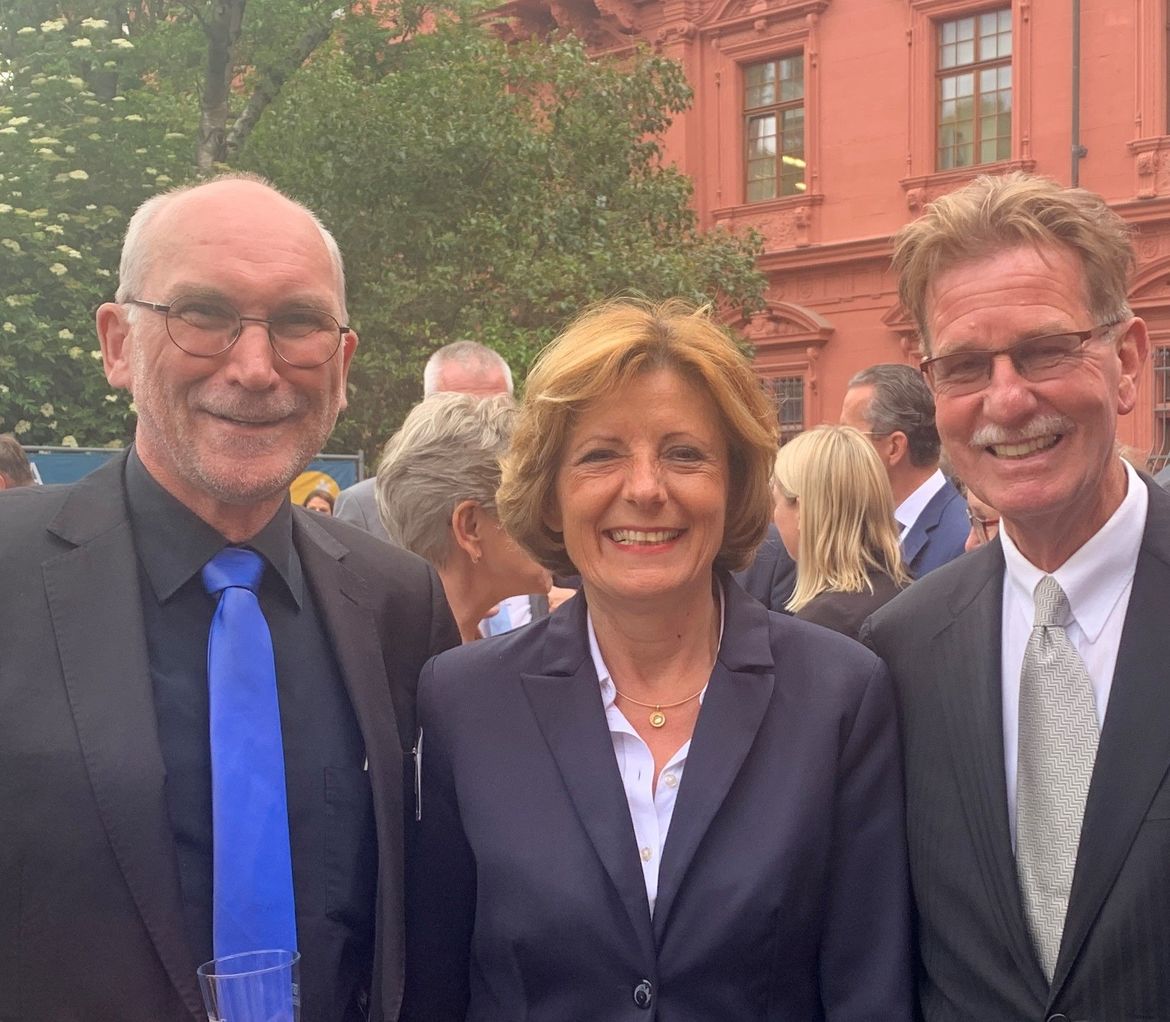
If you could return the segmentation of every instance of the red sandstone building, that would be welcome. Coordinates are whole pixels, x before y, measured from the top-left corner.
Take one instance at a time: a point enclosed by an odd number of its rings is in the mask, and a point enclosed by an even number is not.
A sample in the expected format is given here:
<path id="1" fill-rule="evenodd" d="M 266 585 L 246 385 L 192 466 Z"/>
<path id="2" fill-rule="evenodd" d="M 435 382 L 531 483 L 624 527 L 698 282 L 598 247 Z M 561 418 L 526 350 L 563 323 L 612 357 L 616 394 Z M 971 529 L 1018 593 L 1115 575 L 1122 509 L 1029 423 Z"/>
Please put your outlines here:
<path id="1" fill-rule="evenodd" d="M 1170 126 L 1167 0 L 1008 0 L 999 3 L 935 0 L 515 0 L 504 8 L 529 30 L 567 29 L 585 37 L 597 52 L 617 52 L 642 39 L 683 64 L 696 95 L 693 108 L 677 120 L 667 140 L 668 153 L 695 181 L 695 203 L 703 225 L 755 226 L 766 238 L 767 310 L 740 326 L 756 346 L 758 368 L 784 399 L 781 415 L 787 432 L 837 418 L 847 380 L 857 370 L 878 361 L 918 362 L 916 332 L 899 304 L 889 267 L 890 236 L 931 198 L 959 186 L 977 173 L 1022 169 L 1099 191 L 1134 227 L 1138 263 L 1130 300 L 1151 327 L 1153 352 L 1134 413 L 1120 421 L 1119 440 L 1151 453 L 1156 468 L 1170 455 Z"/>

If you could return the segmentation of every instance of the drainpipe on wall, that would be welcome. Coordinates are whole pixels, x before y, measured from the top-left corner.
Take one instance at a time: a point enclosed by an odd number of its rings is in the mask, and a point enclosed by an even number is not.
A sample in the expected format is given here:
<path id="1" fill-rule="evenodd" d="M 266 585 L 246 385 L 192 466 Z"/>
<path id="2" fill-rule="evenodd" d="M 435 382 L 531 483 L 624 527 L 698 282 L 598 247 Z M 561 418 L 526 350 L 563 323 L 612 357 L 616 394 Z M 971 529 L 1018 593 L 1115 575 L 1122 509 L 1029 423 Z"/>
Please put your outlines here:
<path id="1" fill-rule="evenodd" d="M 1072 92 L 1071 135 L 1071 184 L 1074 188 L 1079 185 L 1079 169 L 1080 161 L 1087 156 L 1087 149 L 1081 144 L 1080 135 L 1080 71 L 1081 49 L 1081 0 L 1072 0 Z"/>

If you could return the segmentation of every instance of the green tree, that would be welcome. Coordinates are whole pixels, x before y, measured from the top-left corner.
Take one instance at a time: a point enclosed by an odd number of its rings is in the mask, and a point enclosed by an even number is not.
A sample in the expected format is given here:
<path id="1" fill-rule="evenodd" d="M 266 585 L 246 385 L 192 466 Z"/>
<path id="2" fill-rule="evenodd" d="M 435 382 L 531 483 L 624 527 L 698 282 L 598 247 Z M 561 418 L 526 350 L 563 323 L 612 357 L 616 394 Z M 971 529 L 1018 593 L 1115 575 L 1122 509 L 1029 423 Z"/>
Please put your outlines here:
<path id="1" fill-rule="evenodd" d="M 0 430 L 18 427 L 25 442 L 121 442 L 132 432 L 132 409 L 124 398 L 110 393 L 93 357 L 92 309 L 112 293 L 121 234 L 132 208 L 160 187 L 224 165 L 259 171 L 319 212 L 336 234 L 347 259 L 351 319 L 363 338 L 351 377 L 351 406 L 331 441 L 330 449 L 375 451 L 419 395 L 422 361 L 438 345 L 465 336 L 500 349 L 520 376 L 533 355 L 583 304 L 615 294 L 682 295 L 736 310 L 758 303 L 763 280 L 753 267 L 760 239 L 697 229 L 688 179 L 662 163 L 660 139 L 671 118 L 688 104 L 691 92 L 678 65 L 643 52 L 618 62 L 596 61 L 574 39 L 506 45 L 483 17 L 448 10 L 427 33 L 415 34 L 423 7 L 354 7 L 334 18 L 323 3 L 257 0 L 213 4 L 142 1 L 121 24 L 40 0 L 23 0 L 0 28 L 0 279 L 12 281 L 0 317 Z M 213 95 L 212 81 L 227 81 L 226 102 Z M 213 23 L 215 11 L 230 19 L 226 36 Z M 58 16 L 37 20 L 46 7 Z"/>

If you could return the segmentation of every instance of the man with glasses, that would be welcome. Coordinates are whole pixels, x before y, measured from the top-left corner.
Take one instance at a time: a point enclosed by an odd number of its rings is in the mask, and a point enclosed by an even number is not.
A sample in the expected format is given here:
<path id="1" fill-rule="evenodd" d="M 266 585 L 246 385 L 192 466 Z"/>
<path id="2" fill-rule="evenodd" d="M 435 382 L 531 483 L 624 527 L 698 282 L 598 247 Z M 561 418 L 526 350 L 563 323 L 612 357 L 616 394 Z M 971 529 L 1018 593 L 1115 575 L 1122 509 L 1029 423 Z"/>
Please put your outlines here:
<path id="1" fill-rule="evenodd" d="M 129 222 L 115 300 L 98 308 L 97 325 L 107 380 L 132 392 L 138 415 L 133 448 L 73 486 L 41 488 L 0 505 L 0 616 L 6 623 L 0 658 L 0 980 L 6 1013 L 35 1022 L 108 1019 L 153 1022 L 205 1020 L 195 968 L 213 957 L 274 947 L 299 952 L 302 1017 L 307 1020 L 395 1019 L 402 985 L 404 807 L 416 677 L 427 657 L 459 641 L 437 579 L 422 561 L 349 526 L 290 505 L 287 486 L 325 442 L 345 401 L 347 371 L 358 340 L 347 319 L 342 261 L 335 242 L 313 214 L 252 176 L 229 176 L 148 199 Z"/>
<path id="2" fill-rule="evenodd" d="M 918 918 L 920 1000 L 926 1022 L 1007 1022 L 1170 1019 L 1170 628 L 1170 496 L 1125 464 L 1114 447 L 1118 417 L 1132 411 L 1149 348 L 1146 327 L 1130 310 L 1125 293 L 1133 256 L 1125 223 L 1097 195 L 1019 173 L 978 179 L 936 201 L 894 240 L 901 299 L 919 326 L 942 442 L 960 478 L 1001 518 L 998 538 L 922 580 L 871 618 L 862 636 L 888 661 L 899 692 L 905 750 L 909 843 Z"/>
<path id="3" fill-rule="evenodd" d="M 904 563 L 911 576 L 918 578 L 963 554 L 969 528 L 962 495 L 940 470 L 940 439 L 936 428 L 934 400 L 918 369 L 898 364 L 878 364 L 861 371 L 850 380 L 842 407 L 841 422 L 865 434 L 880 457 L 890 482 Z"/>

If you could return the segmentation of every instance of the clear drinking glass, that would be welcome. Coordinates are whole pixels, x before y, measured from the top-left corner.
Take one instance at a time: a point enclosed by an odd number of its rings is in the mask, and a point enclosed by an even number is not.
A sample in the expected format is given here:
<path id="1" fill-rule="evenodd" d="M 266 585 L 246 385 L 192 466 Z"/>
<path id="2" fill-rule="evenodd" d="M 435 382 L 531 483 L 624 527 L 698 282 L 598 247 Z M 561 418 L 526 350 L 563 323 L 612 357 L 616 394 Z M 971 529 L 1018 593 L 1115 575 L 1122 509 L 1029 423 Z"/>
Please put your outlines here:
<path id="1" fill-rule="evenodd" d="M 285 950 L 260 950 L 215 959 L 200 966 L 197 972 L 209 1022 L 300 1022 L 299 970 L 299 952 Z"/>

